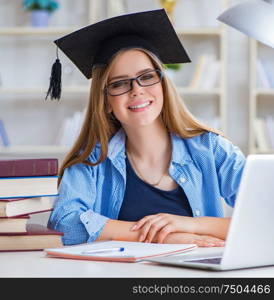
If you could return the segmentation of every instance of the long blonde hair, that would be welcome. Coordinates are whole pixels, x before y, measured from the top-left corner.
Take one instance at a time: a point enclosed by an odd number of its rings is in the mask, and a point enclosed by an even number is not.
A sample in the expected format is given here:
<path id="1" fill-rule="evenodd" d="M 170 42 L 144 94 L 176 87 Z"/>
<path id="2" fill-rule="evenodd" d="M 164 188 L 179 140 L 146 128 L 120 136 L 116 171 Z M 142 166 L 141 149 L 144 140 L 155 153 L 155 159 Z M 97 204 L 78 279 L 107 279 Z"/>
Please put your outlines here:
<path id="1" fill-rule="evenodd" d="M 59 171 L 59 177 L 58 184 L 60 184 L 65 168 L 80 163 L 84 163 L 91 166 L 94 166 L 104 161 L 107 156 L 109 139 L 120 129 L 121 125 L 119 121 L 112 114 L 107 112 L 107 97 L 104 91 L 111 68 L 115 60 L 120 54 L 130 49 L 123 49 L 118 52 L 107 66 L 98 66 L 93 68 L 92 73 L 92 80 L 89 101 L 84 121 L 78 137 L 71 149 L 66 156 L 63 161 Z M 168 78 L 164 76 L 162 81 L 164 100 L 162 112 L 162 119 L 168 131 L 183 138 L 190 138 L 210 131 L 218 134 L 222 134 L 221 132 L 201 123 L 189 112 L 176 88 Z M 154 67 L 163 71 L 164 67 L 158 58 L 154 54 L 145 49 L 133 48 L 142 51 L 147 54 L 153 63 Z M 101 146 L 100 158 L 95 162 L 91 162 L 86 160 L 98 142 Z"/>

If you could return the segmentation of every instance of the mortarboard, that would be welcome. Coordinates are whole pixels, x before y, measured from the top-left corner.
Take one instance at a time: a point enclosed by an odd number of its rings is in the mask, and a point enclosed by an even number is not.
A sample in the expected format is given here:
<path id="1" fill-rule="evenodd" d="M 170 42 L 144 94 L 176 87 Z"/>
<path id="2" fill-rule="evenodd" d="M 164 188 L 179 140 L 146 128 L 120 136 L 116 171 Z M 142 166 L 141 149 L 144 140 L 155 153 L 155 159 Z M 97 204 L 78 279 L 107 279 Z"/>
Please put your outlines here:
<path id="1" fill-rule="evenodd" d="M 96 65 L 106 65 L 111 59 L 115 53 L 122 49 L 135 47 L 147 49 L 154 53 L 164 64 L 181 63 L 186 63 L 191 61 L 175 31 L 164 9 L 156 9 L 158 10 L 147 11 L 123 15 L 107 19 L 85 27 L 69 34 L 54 41 L 58 48 L 62 50 L 67 57 L 73 62 L 88 80 L 92 77 L 92 68 Z M 46 98 L 50 95 L 52 99 L 60 99 L 61 91 L 61 65 L 57 54 L 57 58 L 52 68 L 50 83 Z"/>

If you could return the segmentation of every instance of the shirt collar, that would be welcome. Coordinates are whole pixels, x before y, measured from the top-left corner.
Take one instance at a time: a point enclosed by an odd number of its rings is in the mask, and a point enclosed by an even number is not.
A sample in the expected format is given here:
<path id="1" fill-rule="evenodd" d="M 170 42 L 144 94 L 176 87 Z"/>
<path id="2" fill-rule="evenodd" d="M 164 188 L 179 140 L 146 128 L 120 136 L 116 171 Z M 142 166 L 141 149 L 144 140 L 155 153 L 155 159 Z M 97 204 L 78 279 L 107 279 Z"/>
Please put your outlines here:
<path id="1" fill-rule="evenodd" d="M 171 134 L 172 148 L 172 161 L 173 163 L 177 163 L 181 165 L 185 164 L 192 161 L 191 156 L 190 156 L 186 141 L 186 139 L 180 137 L 180 136 L 173 134 Z"/>
<path id="2" fill-rule="evenodd" d="M 115 159 L 118 154 L 122 152 L 125 156 L 125 142 L 126 138 L 125 133 L 122 127 L 121 127 L 110 140 L 109 144 L 108 145 L 108 152 L 107 157 L 112 160 Z"/>
<path id="3" fill-rule="evenodd" d="M 174 134 L 171 134 L 172 148 L 172 162 L 177 163 L 182 165 L 192 161 L 190 154 L 186 145 L 186 140 Z M 124 158 L 125 156 L 125 144 L 126 136 L 124 131 L 122 127 L 121 127 L 111 139 L 108 145 L 108 153 L 107 155 L 110 160 L 114 160 L 119 154 L 122 154 Z"/>

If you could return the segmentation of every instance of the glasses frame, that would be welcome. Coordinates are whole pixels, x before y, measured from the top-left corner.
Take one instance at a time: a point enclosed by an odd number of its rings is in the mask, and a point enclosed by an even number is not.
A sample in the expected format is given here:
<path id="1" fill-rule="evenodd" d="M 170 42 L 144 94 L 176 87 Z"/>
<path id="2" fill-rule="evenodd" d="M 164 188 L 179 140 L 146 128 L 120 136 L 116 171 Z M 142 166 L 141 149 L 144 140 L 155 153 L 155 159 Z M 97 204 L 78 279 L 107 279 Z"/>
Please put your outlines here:
<path id="1" fill-rule="evenodd" d="M 116 81 L 113 82 L 107 85 L 104 90 L 106 95 L 115 96 L 119 96 L 125 94 L 129 92 L 133 89 L 133 81 L 135 81 L 137 82 L 139 86 L 144 87 L 151 86 L 156 84 L 162 81 L 163 76 L 164 76 L 163 72 L 159 69 L 154 69 L 145 72 L 137 76 L 138 77 L 124 79 Z M 130 89 L 125 92 L 118 94 L 116 94 L 114 95 L 109 92 L 109 86 L 110 86 L 115 83 L 122 82 L 124 81 L 129 81 L 130 83 Z M 139 82 L 139 78 L 146 74 L 151 72 L 155 72 L 156 71 L 159 75 L 159 81 L 155 82 L 156 83 L 144 85 Z"/>

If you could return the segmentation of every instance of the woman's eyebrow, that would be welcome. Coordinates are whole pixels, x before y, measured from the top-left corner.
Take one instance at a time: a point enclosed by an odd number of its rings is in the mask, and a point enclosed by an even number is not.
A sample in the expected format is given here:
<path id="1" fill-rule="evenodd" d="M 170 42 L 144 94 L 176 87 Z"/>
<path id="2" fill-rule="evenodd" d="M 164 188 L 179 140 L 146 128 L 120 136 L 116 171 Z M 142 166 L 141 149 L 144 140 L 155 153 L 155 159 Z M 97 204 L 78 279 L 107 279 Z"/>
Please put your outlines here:
<path id="1" fill-rule="evenodd" d="M 115 79 L 120 79 L 129 78 L 129 76 L 127 75 L 117 75 L 119 76 L 115 76 L 109 79 L 109 82 L 114 80 Z M 138 75 L 144 73 L 144 72 L 154 70 L 151 68 L 145 68 L 147 69 L 143 69 L 137 72 L 136 75 Z"/>

